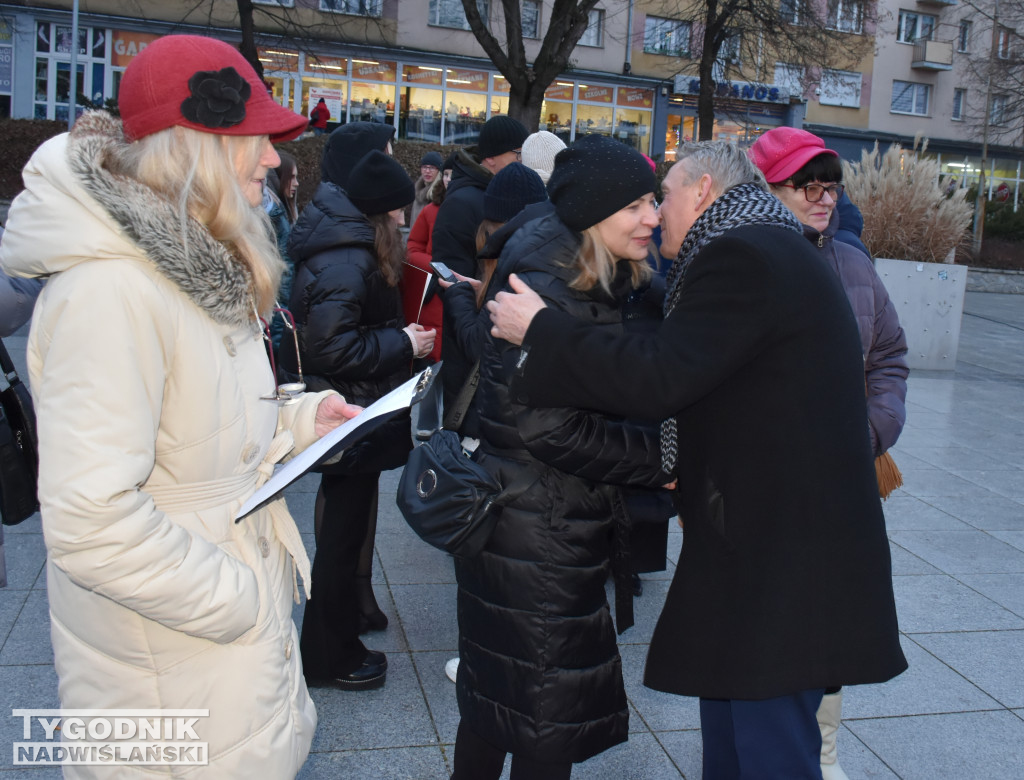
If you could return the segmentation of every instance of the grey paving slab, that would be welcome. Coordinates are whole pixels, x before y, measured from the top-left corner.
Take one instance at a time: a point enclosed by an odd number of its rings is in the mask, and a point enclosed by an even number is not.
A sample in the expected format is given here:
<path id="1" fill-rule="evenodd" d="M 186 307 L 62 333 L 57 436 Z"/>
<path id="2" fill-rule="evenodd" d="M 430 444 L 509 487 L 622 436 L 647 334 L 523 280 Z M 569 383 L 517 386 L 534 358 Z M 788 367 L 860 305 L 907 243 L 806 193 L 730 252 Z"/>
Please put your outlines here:
<path id="1" fill-rule="evenodd" d="M 1021 768 L 1024 764 L 1024 722 L 1005 709 L 1000 711 L 846 721 L 847 728 L 866 744 L 901 780 L 935 780 L 940 777 L 961 780 L 1010 780 L 1021 777 Z"/>
<path id="2" fill-rule="evenodd" d="M 1016 531 L 1001 531 L 998 530 L 990 532 L 992 536 L 1015 547 L 1016 549 L 1024 551 L 1024 530 Z"/>
<path id="3" fill-rule="evenodd" d="M 979 592 L 1003 607 L 1019 616 L 1024 617 L 1024 575 L 1018 574 L 982 574 L 958 575 L 957 579 L 966 585 Z"/>
<path id="4" fill-rule="evenodd" d="M 8 583 L 7 588 L 11 590 L 27 590 L 33 588 L 40 576 L 45 579 L 43 570 L 46 559 L 45 545 L 41 533 L 31 533 L 9 534 L 5 528 L 4 546 Z"/>
<path id="5" fill-rule="evenodd" d="M 999 709 L 1002 705 L 946 664 L 906 637 L 901 637 L 901 644 L 908 662 L 908 670 L 884 684 L 845 686 L 843 698 L 843 717 L 849 719 L 916 715 L 949 712 Z"/>
<path id="6" fill-rule="evenodd" d="M 40 514 L 37 512 L 18 525 L 12 526 L 4 526 L 4 534 L 41 533 L 42 529 L 41 518 Z"/>
<path id="7" fill-rule="evenodd" d="M 1006 707 L 1024 707 L 1024 674 L 1021 669 L 1021 661 L 1024 657 L 1024 631 L 999 631 L 995 632 L 963 632 L 915 635 L 913 639 L 940 660 Z"/>
<path id="8" fill-rule="evenodd" d="M 674 566 L 678 566 L 679 555 L 683 544 L 684 534 L 677 521 L 673 519 L 670 522 L 670 527 L 667 546 L 667 558 Z"/>
<path id="9" fill-rule="evenodd" d="M 313 534 L 314 529 L 314 522 L 315 492 L 309 492 L 298 490 L 293 487 L 285 491 L 286 502 L 290 512 L 295 520 L 300 532 Z"/>
<path id="10" fill-rule="evenodd" d="M 0 665 L 0 768 L 13 769 L 13 743 L 23 739 L 23 728 L 21 719 L 16 719 L 11 716 L 12 709 L 52 709 L 60 707 L 57 697 L 57 677 L 52 665 L 32 665 L 28 666 Z"/>
<path id="11" fill-rule="evenodd" d="M 311 689 L 311 695 L 317 707 L 319 722 L 313 744 L 313 752 L 323 752 L 375 748 L 428 746 L 440 743 L 409 654 L 395 653 L 388 656 L 389 663 L 387 681 L 384 687 L 376 690 L 355 692 L 324 688 Z"/>
<path id="12" fill-rule="evenodd" d="M 633 600 L 634 612 L 634 625 L 617 638 L 620 644 L 645 645 L 649 644 L 652 635 L 657 621 L 665 602 L 668 591 L 671 584 L 669 580 L 651 580 L 644 581 L 644 595 Z M 610 604 L 614 600 L 613 589 L 608 587 L 608 597 Z"/>
<path id="13" fill-rule="evenodd" d="M 21 611 L 30 592 L 21 590 L 13 590 L 5 588 L 0 590 L 0 648 L 1 650 Z"/>
<path id="14" fill-rule="evenodd" d="M 658 732 L 655 736 L 658 740 L 679 771 L 681 776 L 687 780 L 700 780 L 702 776 L 702 760 L 703 756 L 701 732 L 697 730 L 683 730 Z"/>
<path id="15" fill-rule="evenodd" d="M 627 697 L 638 715 L 649 729 L 656 732 L 699 728 L 699 706 L 697 698 L 684 697 L 653 690 L 643 685 L 643 671 L 648 648 L 644 645 L 619 646 L 622 659 L 624 681 Z"/>
<path id="16" fill-rule="evenodd" d="M 944 572 L 952 574 L 967 573 L 997 573 L 1024 572 L 1024 552 L 984 531 L 969 528 L 964 530 L 889 530 L 889 536 L 892 541 Z"/>
<path id="17" fill-rule="evenodd" d="M 964 630 L 1024 629 L 1023 619 L 947 575 L 907 575 L 893 578 L 893 583 L 899 621 L 901 630 L 907 633 L 927 633 Z"/>
<path id="18" fill-rule="evenodd" d="M 983 499 L 993 495 L 993 492 L 968 480 L 938 469 L 905 470 L 901 469 L 903 476 L 903 485 L 900 489 L 902 493 L 919 497 L 953 496 Z"/>
<path id="19" fill-rule="evenodd" d="M 0 652 L 0 667 L 11 665 L 53 664 L 53 654 L 50 642 L 50 628 L 48 604 L 45 591 L 33 590 L 29 594 Z"/>
<path id="20" fill-rule="evenodd" d="M 922 499 L 907 495 L 893 495 L 882 504 L 888 532 L 900 530 L 965 530 L 972 527 L 949 514 L 932 506 Z"/>
<path id="21" fill-rule="evenodd" d="M 897 446 L 898 456 L 898 463 L 903 464 L 903 459 L 909 456 L 914 458 L 914 462 L 926 464 L 921 468 L 940 468 L 955 474 L 962 474 L 963 471 L 983 469 L 1006 469 L 1006 461 L 995 454 L 961 446 L 945 447 L 917 447 L 905 448 L 900 442 Z"/>
<path id="22" fill-rule="evenodd" d="M 410 648 L 415 651 L 441 650 L 455 652 L 458 646 L 458 635 L 456 611 L 456 589 L 454 585 L 423 584 L 419 585 L 395 585 L 390 589 L 401 618 L 402 627 L 408 640 Z"/>
<path id="23" fill-rule="evenodd" d="M 609 749 L 586 761 L 574 766 L 572 776 L 576 780 L 606 780 L 611 777 L 620 780 L 677 780 L 682 775 L 666 751 L 654 736 L 649 734 L 631 734 L 628 741 Z"/>
<path id="24" fill-rule="evenodd" d="M 1020 469 L 1011 469 L 1004 468 L 987 470 L 973 469 L 963 469 L 953 473 L 994 493 L 1019 501 L 1024 499 L 1024 476 Z"/>
<path id="25" fill-rule="evenodd" d="M 0 778 L 7 780 L 62 780 L 63 774 L 59 767 L 44 767 L 46 768 L 28 769 L 22 768 L 0 769 Z"/>
<path id="26" fill-rule="evenodd" d="M 425 697 L 428 708 L 442 744 L 454 744 L 459 722 L 459 716 L 455 685 L 446 675 L 444 669 L 446 662 L 457 654 L 453 652 L 416 652 L 411 654 L 417 675 Z"/>
<path id="27" fill-rule="evenodd" d="M 981 530 L 1024 530 L 1024 502 L 1019 502 L 990 492 L 989 496 L 979 497 L 954 496 L 928 497 L 921 499 L 926 503 L 957 518 L 970 525 Z"/>
<path id="28" fill-rule="evenodd" d="M 837 737 L 837 751 L 839 764 L 850 780 L 892 780 L 897 777 L 876 754 L 871 751 L 861 740 L 844 725 L 840 727 Z"/>
<path id="29" fill-rule="evenodd" d="M 919 557 L 890 541 L 890 550 L 892 574 L 895 576 L 939 574 L 939 570 Z M 901 497 L 893 495 L 890 500 Z"/>
<path id="30" fill-rule="evenodd" d="M 389 533 L 380 535 L 376 545 L 390 585 L 435 583 L 439 584 L 454 584 L 456 580 L 453 560 L 452 556 L 425 543 L 414 534 Z"/>
<path id="31" fill-rule="evenodd" d="M 441 747 L 415 747 L 348 751 L 311 754 L 297 780 L 338 780 L 342 778 L 357 778 L 365 780 L 447 780 L 450 774 Z"/>

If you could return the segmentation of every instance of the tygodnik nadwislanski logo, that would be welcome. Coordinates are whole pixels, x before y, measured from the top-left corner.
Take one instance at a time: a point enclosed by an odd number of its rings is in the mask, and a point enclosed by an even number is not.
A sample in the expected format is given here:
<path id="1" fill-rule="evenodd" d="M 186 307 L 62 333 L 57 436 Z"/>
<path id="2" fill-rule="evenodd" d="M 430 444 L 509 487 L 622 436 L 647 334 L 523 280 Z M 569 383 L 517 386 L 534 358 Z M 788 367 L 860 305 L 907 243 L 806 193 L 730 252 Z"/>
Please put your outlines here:
<path id="1" fill-rule="evenodd" d="M 92 765 L 123 765 L 154 766 L 206 765 L 208 761 L 208 743 L 202 740 L 202 720 L 210 715 L 207 709 L 152 709 L 146 710 L 98 709 L 51 710 L 47 709 L 14 709 L 11 716 L 23 719 L 22 741 L 13 743 L 13 762 L 15 766 Z"/>

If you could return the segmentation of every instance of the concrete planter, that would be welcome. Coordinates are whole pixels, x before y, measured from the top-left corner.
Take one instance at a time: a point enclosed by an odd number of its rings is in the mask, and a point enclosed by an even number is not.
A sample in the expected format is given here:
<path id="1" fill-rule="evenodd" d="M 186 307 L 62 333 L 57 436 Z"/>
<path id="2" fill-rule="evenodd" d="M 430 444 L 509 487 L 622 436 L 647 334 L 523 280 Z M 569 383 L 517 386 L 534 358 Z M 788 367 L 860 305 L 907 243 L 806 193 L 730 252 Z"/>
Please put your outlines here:
<path id="1" fill-rule="evenodd" d="M 907 362 L 912 369 L 955 370 L 968 267 L 951 264 L 929 263 L 881 258 L 875 258 L 875 266 L 896 308 L 908 342 Z"/>

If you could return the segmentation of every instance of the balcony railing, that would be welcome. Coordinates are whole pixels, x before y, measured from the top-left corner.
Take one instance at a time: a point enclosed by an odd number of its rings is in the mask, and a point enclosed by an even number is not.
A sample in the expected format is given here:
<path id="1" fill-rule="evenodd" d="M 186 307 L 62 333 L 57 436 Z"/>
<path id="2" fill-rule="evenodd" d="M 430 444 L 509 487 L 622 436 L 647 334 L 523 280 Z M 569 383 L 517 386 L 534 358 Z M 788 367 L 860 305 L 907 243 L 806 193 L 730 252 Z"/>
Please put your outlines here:
<path id="1" fill-rule="evenodd" d="M 953 61 L 953 42 L 948 41 L 919 40 L 914 43 L 913 56 L 911 67 L 915 69 L 928 70 L 951 70 Z"/>

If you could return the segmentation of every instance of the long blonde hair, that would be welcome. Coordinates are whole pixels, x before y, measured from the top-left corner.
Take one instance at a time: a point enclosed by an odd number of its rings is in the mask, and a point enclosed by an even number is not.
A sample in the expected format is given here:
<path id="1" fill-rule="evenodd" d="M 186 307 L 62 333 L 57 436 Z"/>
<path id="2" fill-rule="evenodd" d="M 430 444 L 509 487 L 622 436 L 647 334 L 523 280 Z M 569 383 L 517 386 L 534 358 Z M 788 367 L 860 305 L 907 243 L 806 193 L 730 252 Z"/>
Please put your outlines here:
<path id="1" fill-rule="evenodd" d="M 264 209 L 249 202 L 238 180 L 235 164 L 255 168 L 264 147 L 265 136 L 230 136 L 201 132 L 181 127 L 171 127 L 140 139 L 123 147 L 116 161 L 121 170 L 164 196 L 177 207 L 181 235 L 187 251 L 187 221 L 190 216 L 206 227 L 212 237 L 223 244 L 250 272 L 253 296 L 260 312 L 268 312 L 273 306 L 284 267 L 277 248 L 272 226 Z"/>
<path id="2" fill-rule="evenodd" d="M 634 289 L 650 278 L 652 270 L 647 260 L 629 260 L 616 258 L 601 238 L 596 225 L 582 231 L 582 242 L 572 265 L 579 271 L 570 283 L 570 287 L 585 291 L 600 285 L 607 293 L 611 294 L 611 281 L 615 277 L 617 262 L 628 262 L 630 266 L 632 284 Z"/>

